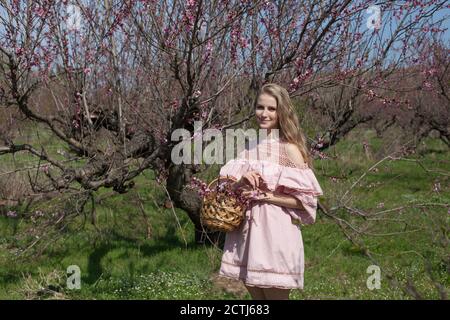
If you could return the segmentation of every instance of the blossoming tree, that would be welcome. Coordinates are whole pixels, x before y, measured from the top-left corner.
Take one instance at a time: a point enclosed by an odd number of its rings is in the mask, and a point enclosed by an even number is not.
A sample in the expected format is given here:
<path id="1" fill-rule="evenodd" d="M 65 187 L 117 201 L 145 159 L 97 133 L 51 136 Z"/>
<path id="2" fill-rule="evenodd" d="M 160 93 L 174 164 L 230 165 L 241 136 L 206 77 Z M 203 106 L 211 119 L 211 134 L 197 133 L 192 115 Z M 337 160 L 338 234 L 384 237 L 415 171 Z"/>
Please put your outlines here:
<path id="1" fill-rule="evenodd" d="M 185 187 L 199 167 L 192 165 L 174 165 L 170 157 L 172 147 L 179 141 L 171 141 L 171 132 L 182 127 L 193 133 L 193 121 L 202 121 L 205 128 L 231 128 L 247 123 L 252 117 L 252 102 L 259 86 L 264 82 L 275 81 L 286 86 L 293 97 L 306 102 L 305 114 L 319 114 L 322 125 L 315 137 L 309 137 L 313 153 L 320 156 L 322 151 L 335 144 L 359 124 L 373 119 L 373 115 L 359 112 L 368 101 L 375 100 L 383 105 L 394 104 L 407 106 L 411 101 L 399 97 L 394 74 L 415 60 L 425 74 L 436 75 L 438 70 L 409 49 L 424 39 L 431 41 L 441 38 L 444 31 L 440 21 L 432 20 L 433 14 L 446 8 L 446 1 L 426 0 L 407 1 L 295 0 L 260 1 L 234 0 L 209 1 L 197 0 L 178 1 L 174 0 L 107 0 L 101 1 L 5 0 L 0 2 L 0 104 L 2 109 L 14 110 L 15 118 L 11 117 L 2 124 L 0 155 L 27 152 L 46 163 L 44 170 L 40 169 L 46 180 L 32 187 L 38 192 L 82 192 L 88 200 L 93 191 L 103 187 L 126 193 L 134 185 L 133 180 L 146 169 L 155 169 L 176 206 L 185 209 L 199 231 L 199 197 Z M 61 160 L 44 147 L 19 142 L 7 125 L 24 118 L 42 125 L 66 146 L 74 156 L 85 160 L 78 162 Z"/>

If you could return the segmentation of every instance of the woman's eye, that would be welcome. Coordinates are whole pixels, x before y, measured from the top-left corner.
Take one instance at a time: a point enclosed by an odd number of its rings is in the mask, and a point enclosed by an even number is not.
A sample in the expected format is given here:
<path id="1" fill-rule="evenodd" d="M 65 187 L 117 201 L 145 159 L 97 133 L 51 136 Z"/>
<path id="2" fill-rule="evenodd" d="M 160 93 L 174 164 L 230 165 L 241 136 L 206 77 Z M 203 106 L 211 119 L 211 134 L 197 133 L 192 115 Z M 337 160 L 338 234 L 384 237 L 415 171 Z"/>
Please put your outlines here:
<path id="1" fill-rule="evenodd" d="M 267 110 L 271 112 L 276 112 L 276 108 L 274 107 L 268 107 Z M 266 108 L 263 106 L 258 106 L 257 105 L 256 110 L 263 110 Z"/>

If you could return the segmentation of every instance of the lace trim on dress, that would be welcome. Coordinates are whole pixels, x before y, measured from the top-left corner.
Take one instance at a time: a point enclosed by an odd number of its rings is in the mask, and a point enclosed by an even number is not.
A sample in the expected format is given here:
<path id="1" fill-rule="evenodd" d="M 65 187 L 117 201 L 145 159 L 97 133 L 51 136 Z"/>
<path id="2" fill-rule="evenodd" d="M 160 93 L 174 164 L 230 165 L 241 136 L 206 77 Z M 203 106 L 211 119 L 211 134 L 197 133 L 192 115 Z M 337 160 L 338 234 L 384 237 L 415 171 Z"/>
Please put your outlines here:
<path id="1" fill-rule="evenodd" d="M 244 282 L 244 284 L 251 287 L 268 288 L 290 289 L 303 289 L 303 286 L 292 286 L 272 285 L 264 285 L 253 283 L 248 282 L 246 278 L 241 276 L 239 276 L 229 275 L 224 273 L 220 273 L 218 277 L 223 277 L 228 279 L 237 280 Z"/>
<path id="2" fill-rule="evenodd" d="M 251 157 L 256 158 L 254 160 L 266 160 L 268 159 L 275 160 L 276 156 L 275 153 L 271 159 L 272 154 L 272 150 L 276 150 L 276 147 L 278 147 L 278 157 L 276 163 L 281 166 L 300 169 L 305 169 L 309 168 L 308 163 L 303 163 L 302 165 L 298 165 L 292 161 L 287 153 L 286 146 L 287 143 L 284 142 L 267 142 L 259 144 L 256 148 L 258 149 L 253 154 L 249 150 L 245 150 L 243 154 L 243 158 L 249 161 Z M 278 143 L 275 146 L 274 143 Z"/>
<path id="3" fill-rule="evenodd" d="M 247 268 L 247 265 L 243 264 L 232 263 L 222 260 L 221 263 L 222 263 L 238 267 L 242 268 L 246 268 L 247 271 L 261 273 L 269 273 L 283 275 L 301 275 L 304 273 L 292 273 L 280 272 L 269 270 L 263 270 L 253 269 Z"/>
<path id="4" fill-rule="evenodd" d="M 286 148 L 286 144 L 282 143 L 281 146 L 282 144 L 280 155 L 279 164 L 283 166 L 289 167 L 302 169 L 310 167 L 305 163 L 301 164 L 303 165 L 298 165 L 291 160 L 287 153 Z"/>

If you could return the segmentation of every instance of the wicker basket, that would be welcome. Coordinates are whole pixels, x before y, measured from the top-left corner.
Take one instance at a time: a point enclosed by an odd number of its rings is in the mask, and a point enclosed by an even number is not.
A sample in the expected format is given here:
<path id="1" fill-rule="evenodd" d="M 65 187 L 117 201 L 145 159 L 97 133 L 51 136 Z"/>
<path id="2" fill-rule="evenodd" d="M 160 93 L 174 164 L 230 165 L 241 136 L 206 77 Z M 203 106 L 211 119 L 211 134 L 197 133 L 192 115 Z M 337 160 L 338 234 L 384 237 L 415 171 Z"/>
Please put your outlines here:
<path id="1" fill-rule="evenodd" d="M 237 229 L 243 220 L 244 212 L 244 206 L 238 203 L 237 199 L 229 196 L 222 192 L 218 191 L 214 185 L 215 190 L 203 198 L 203 203 L 200 218 L 202 225 L 206 228 L 211 231 L 229 232 Z M 235 181 L 237 180 L 227 177 L 221 177 L 213 180 L 208 186 L 212 191 L 213 185 L 225 180 Z"/>

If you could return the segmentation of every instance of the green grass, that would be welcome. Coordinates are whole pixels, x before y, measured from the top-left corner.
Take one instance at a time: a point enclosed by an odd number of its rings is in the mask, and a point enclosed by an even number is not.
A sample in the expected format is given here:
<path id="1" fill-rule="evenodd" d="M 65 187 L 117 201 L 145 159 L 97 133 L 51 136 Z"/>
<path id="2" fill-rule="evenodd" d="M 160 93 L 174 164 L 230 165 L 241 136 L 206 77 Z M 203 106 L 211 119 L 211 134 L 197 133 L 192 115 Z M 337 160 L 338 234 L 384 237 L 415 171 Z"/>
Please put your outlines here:
<path id="1" fill-rule="evenodd" d="M 96 227 L 89 223 L 89 215 L 83 229 L 83 216 L 76 218 L 58 241 L 49 244 L 43 254 L 32 259 L 17 258 L 14 252 L 14 245 L 20 244 L 15 237 L 28 223 L 0 216 L 0 299 L 55 298 L 55 294 L 35 293 L 50 281 L 65 299 L 250 299 L 248 294 L 240 295 L 226 291 L 212 280 L 220 265 L 221 251 L 214 247 L 195 244 L 192 224 L 184 211 L 167 209 L 160 205 L 165 200 L 165 192 L 154 180 L 153 172 L 147 171 L 136 179 L 136 188 L 126 194 L 107 196 L 96 207 Z M 305 290 L 292 292 L 291 299 L 402 299 L 409 298 L 400 287 L 395 286 L 386 278 L 389 273 L 394 274 L 402 287 L 409 278 L 425 298 L 433 299 L 440 297 L 426 270 L 425 260 L 432 265 L 432 275 L 448 290 L 450 279 L 445 259 L 448 259 L 448 207 L 441 206 L 412 208 L 406 206 L 421 203 L 450 204 L 448 173 L 450 168 L 448 148 L 437 140 L 429 139 L 416 155 L 408 156 L 409 160 L 420 160 L 423 166 L 431 171 L 424 170 L 417 162 L 401 160 L 383 162 L 376 172 L 370 172 L 356 184 L 349 194 L 347 205 L 370 213 L 406 205 L 403 210 L 379 216 L 388 220 L 372 221 L 341 211 L 337 213 L 340 218 L 344 218 L 356 227 L 372 234 L 391 234 L 383 236 L 361 235 L 359 239 L 381 266 L 381 289 L 370 291 L 365 283 L 370 275 L 365 270 L 374 263 L 365 255 L 362 247 L 349 241 L 335 222 L 320 213 L 315 225 L 302 228 L 306 260 Z M 315 162 L 316 174 L 325 193 L 320 201 L 332 208 L 377 159 L 367 160 L 362 148 L 361 137 L 368 141 L 374 154 L 383 143 L 370 131 L 356 132 L 327 152 L 336 159 L 326 159 Z M 81 290 L 66 289 L 66 268 L 71 265 L 78 265 L 81 270 Z M 211 180 L 219 168 L 215 167 L 200 176 Z M 143 201 L 146 219 L 139 208 L 137 192 Z M 106 195 L 112 191 L 101 189 L 96 196 Z M 148 239 L 146 218 L 152 229 Z M 433 190 L 435 183 L 440 183 L 439 193 Z M 54 273 L 60 275 L 44 283 Z M 438 171 L 447 172 L 447 176 L 439 175 Z M 25 157 L 16 161 L 31 160 Z M 175 215 L 179 218 L 180 229 Z"/>

